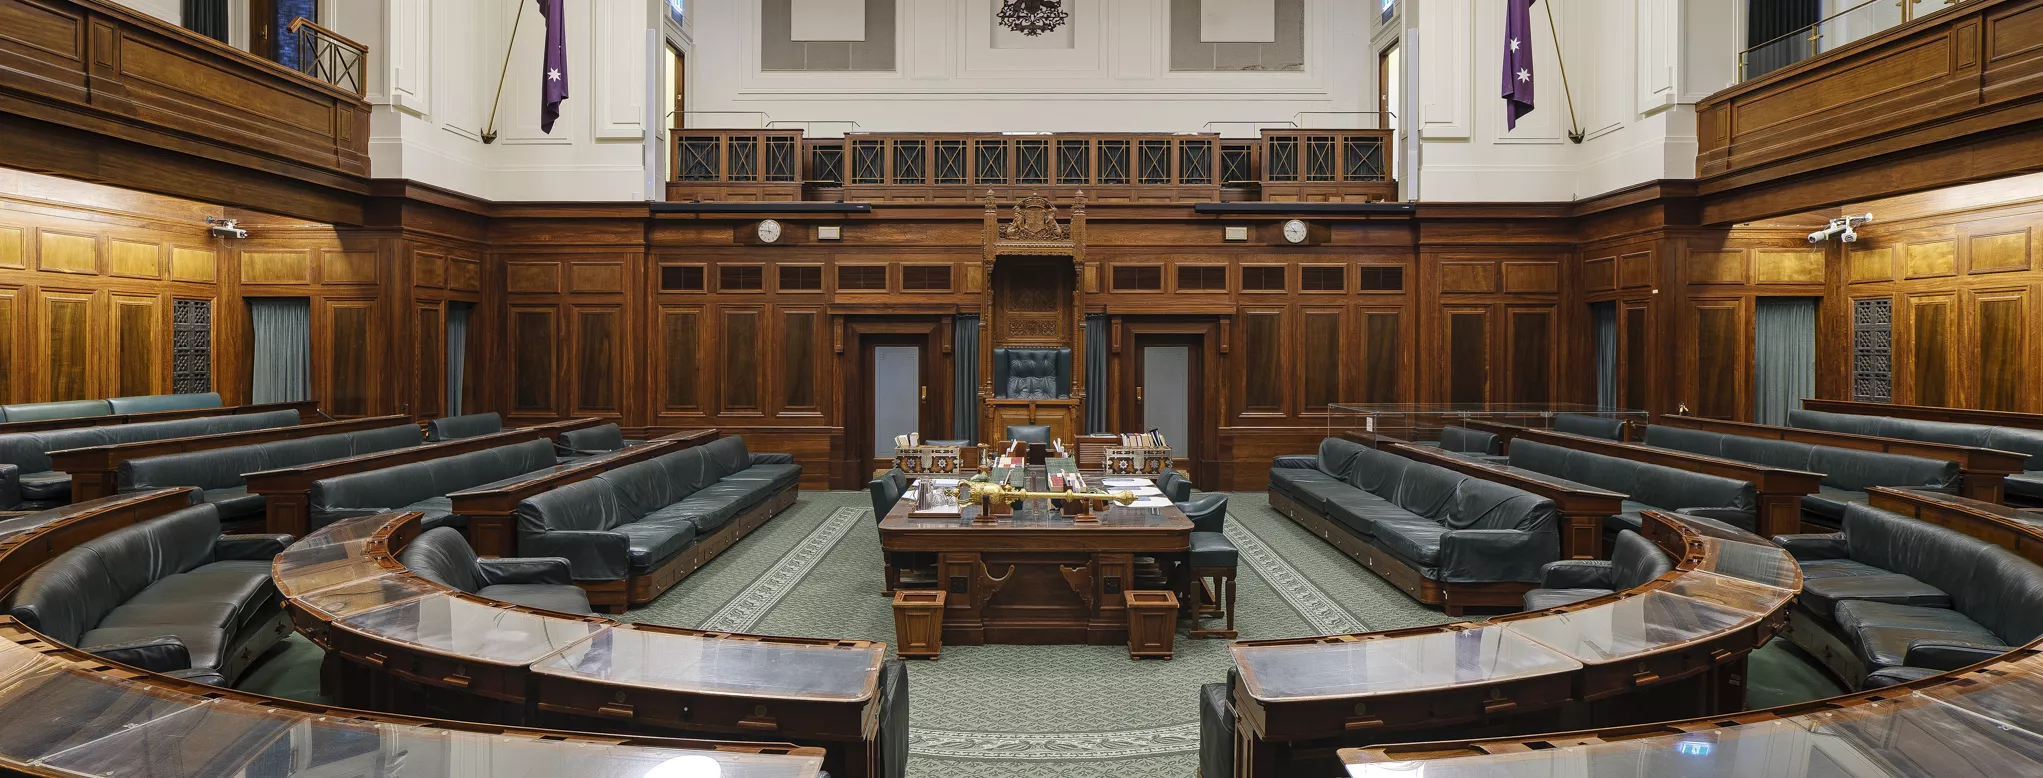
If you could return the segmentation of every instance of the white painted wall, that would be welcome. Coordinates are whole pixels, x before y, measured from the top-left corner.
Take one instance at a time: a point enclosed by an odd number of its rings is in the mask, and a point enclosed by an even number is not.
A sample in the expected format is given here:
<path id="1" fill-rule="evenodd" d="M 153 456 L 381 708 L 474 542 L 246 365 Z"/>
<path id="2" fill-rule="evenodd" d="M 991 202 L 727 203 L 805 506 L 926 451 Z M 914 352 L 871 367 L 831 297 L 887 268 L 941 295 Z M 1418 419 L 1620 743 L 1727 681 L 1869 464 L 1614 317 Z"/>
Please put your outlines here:
<path id="1" fill-rule="evenodd" d="M 688 7 L 694 44 L 688 64 L 691 127 L 803 127 L 816 137 L 832 137 L 854 127 L 859 131 L 1203 131 L 1212 123 L 1236 123 L 1209 128 L 1249 136 L 1248 125 L 1300 120 L 1322 126 L 1363 126 L 1352 112 L 1374 109 L 1374 51 L 1366 47 L 1374 16 L 1372 3 L 1359 0 L 1306 0 L 1306 65 L 1303 72 L 1190 73 L 1169 70 L 1169 0 L 1074 0 L 1071 49 L 994 49 L 991 0 L 899 0 L 895 72 L 761 72 L 760 0 L 705 0 Z"/>
<path id="2" fill-rule="evenodd" d="M 1508 131 L 1500 94 L 1505 0 L 1428 0 L 1405 4 L 1407 42 L 1417 43 L 1417 87 L 1406 101 L 1419 135 L 1417 181 L 1408 182 L 1407 195 L 1430 201 L 1562 201 L 1588 198 L 1652 180 L 1694 178 L 1697 147 L 1693 103 L 1730 83 L 1735 74 L 1736 24 L 1722 0 L 1543 0 L 1533 6 L 1533 39 L 1540 92 L 1536 110 Z M 1565 55 L 1568 89 L 1564 92 L 1549 10 Z M 1579 125 L 1584 139 L 1578 145 L 1567 138 L 1571 125 Z M 1573 97 L 1574 123 L 1569 116 L 1569 94 Z"/>
<path id="3" fill-rule="evenodd" d="M 370 149 L 374 177 L 403 178 L 497 201 L 645 200 L 644 114 L 653 0 L 567 0 L 569 96 L 551 134 L 539 131 L 539 76 L 544 28 L 535 3 L 480 0 L 379 0 L 339 4 L 332 21 L 335 30 L 372 48 L 368 96 L 373 107 Z M 514 23 L 518 28 L 496 115 L 494 144 L 482 142 Z"/>

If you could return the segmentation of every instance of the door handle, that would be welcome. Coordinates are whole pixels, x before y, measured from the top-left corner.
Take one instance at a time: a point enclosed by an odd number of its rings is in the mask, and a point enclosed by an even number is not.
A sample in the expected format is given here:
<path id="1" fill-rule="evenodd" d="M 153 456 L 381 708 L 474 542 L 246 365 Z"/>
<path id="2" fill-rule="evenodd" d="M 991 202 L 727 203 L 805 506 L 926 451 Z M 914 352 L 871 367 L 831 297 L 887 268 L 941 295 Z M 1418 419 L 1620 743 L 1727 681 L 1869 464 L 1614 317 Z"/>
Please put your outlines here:
<path id="1" fill-rule="evenodd" d="M 1138 403 L 1143 402 L 1143 388 L 1139 386 L 1135 388 L 1135 398 Z"/>
<path id="2" fill-rule="evenodd" d="M 925 385 L 919 387 L 919 401 L 926 401 L 927 397 L 927 387 Z"/>

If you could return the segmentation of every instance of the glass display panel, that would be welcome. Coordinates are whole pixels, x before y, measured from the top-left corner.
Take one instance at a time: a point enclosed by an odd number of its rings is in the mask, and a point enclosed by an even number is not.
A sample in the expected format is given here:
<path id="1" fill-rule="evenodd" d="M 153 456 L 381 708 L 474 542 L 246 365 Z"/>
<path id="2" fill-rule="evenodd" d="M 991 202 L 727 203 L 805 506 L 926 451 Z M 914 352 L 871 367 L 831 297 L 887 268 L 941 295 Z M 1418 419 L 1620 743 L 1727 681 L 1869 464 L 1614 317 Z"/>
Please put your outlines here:
<path id="1" fill-rule="evenodd" d="M 1796 592 L 1711 573 L 1693 571 L 1682 574 L 1661 591 L 1722 606 L 1732 610 L 1748 613 L 1770 613 L 1784 606 L 1795 596 Z"/>
<path id="2" fill-rule="evenodd" d="M 871 696 L 884 651 L 879 645 L 860 647 L 810 645 L 672 634 L 621 627 L 610 629 L 534 665 L 535 673 L 696 693 L 855 701 Z"/>
<path id="3" fill-rule="evenodd" d="M 1705 537 L 1703 560 L 1694 569 L 1742 579 L 1770 586 L 1799 591 L 1802 586 L 1802 576 L 1799 566 L 1788 552 L 1776 546 L 1763 546 Z"/>
<path id="4" fill-rule="evenodd" d="M 1497 627 L 1485 627 L 1423 635 L 1336 643 L 1232 647 L 1249 693 L 1257 699 L 1289 701 L 1409 692 L 1466 685 L 1490 684 L 1580 669 L 1580 664 L 1546 647 Z"/>
<path id="5" fill-rule="evenodd" d="M 320 612 L 331 618 L 343 618 L 385 606 L 445 591 L 411 575 L 391 573 L 372 578 L 362 579 L 326 588 L 295 598 L 299 605 Z"/>
<path id="6" fill-rule="evenodd" d="M 1589 609 L 1506 623 L 1503 628 L 1541 643 L 1585 664 L 1602 664 L 1657 651 L 1721 634 L 1760 616 L 1659 591 L 1655 591 Z"/>
<path id="7" fill-rule="evenodd" d="M 609 628 L 601 624 L 533 614 L 480 604 L 442 593 L 363 613 L 336 622 L 343 628 L 440 653 L 500 664 L 528 664 Z"/>

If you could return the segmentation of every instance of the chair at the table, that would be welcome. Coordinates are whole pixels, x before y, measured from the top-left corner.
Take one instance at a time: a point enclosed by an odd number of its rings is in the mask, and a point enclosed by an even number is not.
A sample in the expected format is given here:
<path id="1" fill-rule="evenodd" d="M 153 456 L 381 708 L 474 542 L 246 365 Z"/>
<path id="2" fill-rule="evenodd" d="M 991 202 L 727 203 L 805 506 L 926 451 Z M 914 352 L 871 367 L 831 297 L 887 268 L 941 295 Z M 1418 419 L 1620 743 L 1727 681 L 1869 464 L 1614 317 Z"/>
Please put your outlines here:
<path id="1" fill-rule="evenodd" d="M 886 581 L 884 595 L 891 597 L 897 589 L 906 588 L 914 589 L 934 587 L 934 570 L 935 560 L 926 554 L 903 553 L 887 555 L 885 562 Z M 888 512 L 892 511 L 906 493 L 909 482 L 907 474 L 899 468 L 894 468 L 869 481 L 868 490 L 873 506 L 876 524 L 884 519 Z"/>
<path id="2" fill-rule="evenodd" d="M 1184 577 L 1188 612 L 1194 621 L 1193 638 L 1219 637 L 1231 639 L 1237 635 L 1234 624 L 1235 581 L 1238 565 L 1238 551 L 1224 534 L 1228 497 L 1223 494 L 1194 494 L 1191 482 L 1173 469 L 1164 473 L 1156 482 L 1158 487 L 1194 524 Z M 1208 617 L 1225 617 L 1225 629 L 1213 630 L 1199 628 L 1199 620 Z M 1206 596 L 1210 590 L 1210 602 Z"/>

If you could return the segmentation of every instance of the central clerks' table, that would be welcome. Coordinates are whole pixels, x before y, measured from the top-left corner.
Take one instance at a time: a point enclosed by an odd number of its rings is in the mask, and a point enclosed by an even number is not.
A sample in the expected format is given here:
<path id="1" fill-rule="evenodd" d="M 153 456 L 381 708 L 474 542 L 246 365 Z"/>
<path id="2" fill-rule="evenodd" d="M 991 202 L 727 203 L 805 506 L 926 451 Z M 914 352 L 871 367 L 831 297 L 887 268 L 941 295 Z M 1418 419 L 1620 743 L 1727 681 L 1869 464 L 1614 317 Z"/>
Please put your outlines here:
<path id="1" fill-rule="evenodd" d="M 974 523 L 979 508 L 966 506 L 961 515 L 935 518 L 912 517 L 916 492 L 912 488 L 879 525 L 884 552 L 936 554 L 938 586 L 947 592 L 941 636 L 945 645 L 1018 644 L 1125 644 L 1129 627 L 1122 591 L 1136 588 L 1137 558 L 1186 554 L 1193 525 L 1175 506 L 1133 507 L 1114 505 L 1099 514 L 1097 524 L 1078 523 L 1051 510 L 1027 510 L 1027 503 L 990 523 Z"/>

